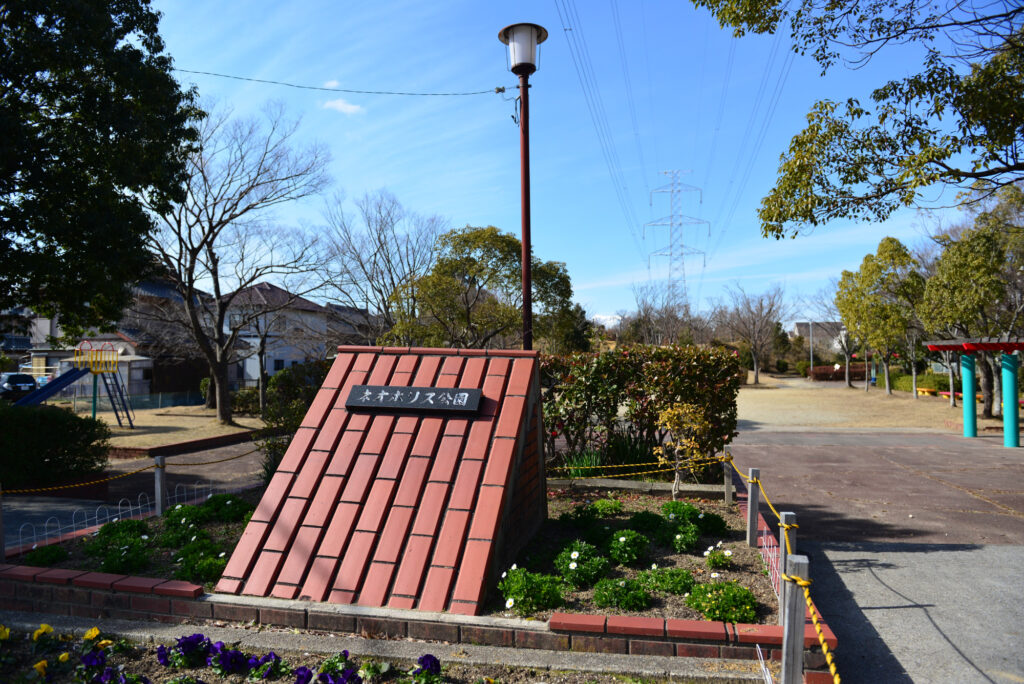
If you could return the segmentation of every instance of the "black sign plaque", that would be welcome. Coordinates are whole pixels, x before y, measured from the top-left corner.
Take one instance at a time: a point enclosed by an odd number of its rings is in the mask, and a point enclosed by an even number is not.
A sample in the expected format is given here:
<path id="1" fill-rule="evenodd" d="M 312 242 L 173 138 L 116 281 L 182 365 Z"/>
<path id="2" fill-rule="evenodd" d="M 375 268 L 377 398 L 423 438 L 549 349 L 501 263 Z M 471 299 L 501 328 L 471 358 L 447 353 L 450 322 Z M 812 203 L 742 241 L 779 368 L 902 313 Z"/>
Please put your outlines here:
<path id="1" fill-rule="evenodd" d="M 345 404 L 347 409 L 381 409 L 405 411 L 429 411 L 463 413 L 474 413 L 478 412 L 481 395 L 481 389 L 355 385 L 351 390 Z"/>

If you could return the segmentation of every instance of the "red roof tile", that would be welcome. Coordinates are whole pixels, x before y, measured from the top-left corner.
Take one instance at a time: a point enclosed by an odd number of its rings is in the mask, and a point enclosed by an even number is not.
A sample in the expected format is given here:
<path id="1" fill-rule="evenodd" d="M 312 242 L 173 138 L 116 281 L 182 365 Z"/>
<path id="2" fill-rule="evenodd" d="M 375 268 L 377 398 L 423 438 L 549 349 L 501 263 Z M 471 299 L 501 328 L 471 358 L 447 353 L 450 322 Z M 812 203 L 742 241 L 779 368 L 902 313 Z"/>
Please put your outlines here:
<path id="1" fill-rule="evenodd" d="M 513 508 L 512 477 L 524 452 L 525 412 L 536 410 L 539 397 L 537 360 L 534 352 L 363 347 L 339 347 L 339 354 L 227 566 L 217 589 L 231 593 L 477 614 L 505 556 L 495 545 L 498 539 L 516 535 L 500 534 Z M 482 389 L 480 410 L 473 414 L 430 414 L 411 411 L 349 411 L 344 404 L 355 384 Z"/>

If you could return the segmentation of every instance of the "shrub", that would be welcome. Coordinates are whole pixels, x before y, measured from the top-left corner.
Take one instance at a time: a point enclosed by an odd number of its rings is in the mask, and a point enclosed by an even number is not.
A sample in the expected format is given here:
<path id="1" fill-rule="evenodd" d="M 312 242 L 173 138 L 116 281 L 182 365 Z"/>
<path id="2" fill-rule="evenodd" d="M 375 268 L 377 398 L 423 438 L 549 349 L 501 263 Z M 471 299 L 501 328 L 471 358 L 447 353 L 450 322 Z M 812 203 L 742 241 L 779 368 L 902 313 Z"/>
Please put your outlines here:
<path id="1" fill-rule="evenodd" d="M 259 391 L 257 387 L 240 389 L 233 393 L 231 399 L 232 411 L 239 414 L 260 415 L 259 396 Z"/>
<path id="2" fill-rule="evenodd" d="M 808 370 L 810 365 L 808 361 L 800 361 L 796 362 L 795 366 L 798 373 L 803 377 L 808 377 Z"/>
<path id="3" fill-rule="evenodd" d="M 671 543 L 671 539 L 674 533 L 672 527 L 665 518 L 649 511 L 638 511 L 632 515 L 627 523 L 629 528 L 640 532 L 657 543 L 667 545 Z"/>
<path id="4" fill-rule="evenodd" d="M 686 600 L 687 605 L 701 613 L 706 620 L 733 623 L 752 623 L 756 618 L 757 601 L 754 595 L 749 589 L 732 582 L 716 582 L 718 583 L 700 584 L 694 586 Z"/>
<path id="5" fill-rule="evenodd" d="M 700 509 L 693 505 L 683 501 L 667 501 L 661 507 L 663 516 L 671 522 L 678 524 L 684 522 L 694 522 L 700 513 Z"/>
<path id="6" fill-rule="evenodd" d="M 145 522 L 140 520 L 125 520 L 108 523 L 83 547 L 86 555 L 100 558 L 100 571 L 121 574 L 135 574 L 146 568 L 149 564 L 148 535 L 149 529 Z"/>
<path id="7" fill-rule="evenodd" d="M 227 558 L 207 557 L 188 565 L 184 565 L 176 571 L 175 578 L 190 582 L 204 584 L 213 582 L 219 579 L 222 574 L 227 563 Z"/>
<path id="8" fill-rule="evenodd" d="M 0 479 L 5 489 L 46 486 L 84 479 L 103 471 L 109 446 L 110 429 L 102 421 L 79 417 L 63 409 L 51 406 L 16 406 L 0 400 L 0 455 Z"/>
<path id="9" fill-rule="evenodd" d="M 598 516 L 605 517 L 611 516 L 622 512 L 623 508 L 622 502 L 616 499 L 599 499 L 591 503 L 591 507 Z"/>
<path id="10" fill-rule="evenodd" d="M 672 546 L 675 551 L 680 553 L 684 553 L 692 551 L 696 548 L 700 537 L 700 531 L 697 525 L 690 523 L 683 523 L 676 528 L 677 531 L 672 540 Z"/>
<path id="11" fill-rule="evenodd" d="M 609 554 L 613 560 L 622 565 L 630 565 L 643 560 L 646 556 L 649 544 L 648 538 L 642 534 L 633 530 L 626 529 L 613 533 L 609 543 Z"/>
<path id="12" fill-rule="evenodd" d="M 555 567 L 566 581 L 576 589 L 592 585 L 607 573 L 610 567 L 610 563 L 608 559 L 600 554 L 596 547 L 585 542 L 576 540 L 559 553 L 554 562 Z"/>
<path id="13" fill-rule="evenodd" d="M 253 510 L 253 506 L 244 500 L 232 494 L 218 494 L 210 497 L 203 503 L 202 508 L 208 511 L 209 520 L 226 523 L 243 521 L 249 512 Z"/>
<path id="14" fill-rule="evenodd" d="M 709 512 L 701 511 L 698 515 L 695 521 L 702 535 L 707 536 L 723 536 L 728 530 L 727 524 L 723 518 L 717 514 Z"/>
<path id="15" fill-rule="evenodd" d="M 708 568 L 713 569 L 724 569 L 731 566 L 731 557 L 732 553 L 729 549 L 724 550 L 711 547 L 705 552 L 705 562 Z"/>
<path id="16" fill-rule="evenodd" d="M 653 569 L 641 571 L 637 579 L 646 590 L 654 592 L 662 592 L 680 595 L 690 592 L 695 583 L 692 573 L 688 570 L 677 568 L 653 568 Z"/>
<path id="17" fill-rule="evenodd" d="M 594 604 L 602 608 L 613 607 L 631 611 L 642 610 L 646 609 L 650 603 L 650 596 L 644 589 L 640 582 L 636 580 L 628 580 L 604 579 L 596 584 L 594 590 Z"/>
<path id="18" fill-rule="evenodd" d="M 330 361 L 323 360 L 304 363 L 289 367 L 275 373 L 268 381 L 263 416 L 265 427 L 260 433 L 259 446 L 264 455 L 261 475 L 265 484 L 270 481 L 285 453 L 292 437 L 296 432 L 328 373 L 331 365 Z"/>
<path id="19" fill-rule="evenodd" d="M 514 567 L 505 573 L 498 586 L 506 601 L 506 607 L 523 616 L 528 616 L 538 611 L 558 607 L 564 602 L 561 579 L 556 576 L 530 572 L 524 569 Z"/>
<path id="20" fill-rule="evenodd" d="M 157 544 L 162 547 L 173 548 L 183 546 L 191 541 L 193 536 L 209 537 L 199 528 L 211 519 L 214 510 L 201 506 L 179 505 L 165 512 L 165 519 L 164 530 L 157 539 Z"/>
<path id="21" fill-rule="evenodd" d="M 66 560 L 69 556 L 69 552 L 63 547 L 59 545 L 53 544 L 54 545 L 45 546 L 31 550 L 23 556 L 22 563 L 26 565 L 40 567 L 47 567 Z"/>
<path id="22" fill-rule="evenodd" d="M 917 376 L 917 388 L 927 388 L 947 392 L 949 391 L 949 380 L 948 375 L 932 373 L 923 373 Z M 901 391 L 909 392 L 913 391 L 913 376 L 893 373 L 890 378 L 893 385 L 893 389 Z"/>
<path id="23" fill-rule="evenodd" d="M 777 370 L 781 373 L 786 373 L 789 367 L 789 363 L 784 359 L 779 358 L 776 362 L 776 366 Z"/>

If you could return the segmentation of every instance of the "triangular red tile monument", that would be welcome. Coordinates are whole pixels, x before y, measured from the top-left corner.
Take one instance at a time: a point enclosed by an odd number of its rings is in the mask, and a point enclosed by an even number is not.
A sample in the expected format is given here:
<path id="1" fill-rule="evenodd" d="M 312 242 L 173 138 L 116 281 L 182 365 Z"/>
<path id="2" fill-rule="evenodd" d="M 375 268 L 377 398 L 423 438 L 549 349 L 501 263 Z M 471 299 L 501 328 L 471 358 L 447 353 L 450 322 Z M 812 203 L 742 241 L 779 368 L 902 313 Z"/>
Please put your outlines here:
<path id="1" fill-rule="evenodd" d="M 418 348 L 339 347 L 336 359 L 232 555 L 217 586 L 217 592 L 478 615 L 489 590 L 546 516 L 538 358 L 536 352 Z"/>

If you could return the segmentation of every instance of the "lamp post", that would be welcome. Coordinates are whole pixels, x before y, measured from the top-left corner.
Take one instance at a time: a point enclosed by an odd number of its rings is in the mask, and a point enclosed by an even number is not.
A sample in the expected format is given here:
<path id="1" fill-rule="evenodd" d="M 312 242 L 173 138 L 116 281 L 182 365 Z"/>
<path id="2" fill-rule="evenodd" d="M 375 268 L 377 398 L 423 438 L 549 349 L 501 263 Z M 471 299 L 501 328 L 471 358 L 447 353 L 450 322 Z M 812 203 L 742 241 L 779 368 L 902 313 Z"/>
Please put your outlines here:
<path id="1" fill-rule="evenodd" d="M 520 78 L 521 180 L 522 264 L 523 336 L 523 349 L 532 350 L 532 317 L 530 211 L 529 140 L 529 91 L 528 76 L 537 70 L 536 47 L 547 38 L 547 31 L 541 26 L 530 23 L 520 23 L 508 26 L 499 32 L 499 40 L 509 46 L 509 69 Z"/>

